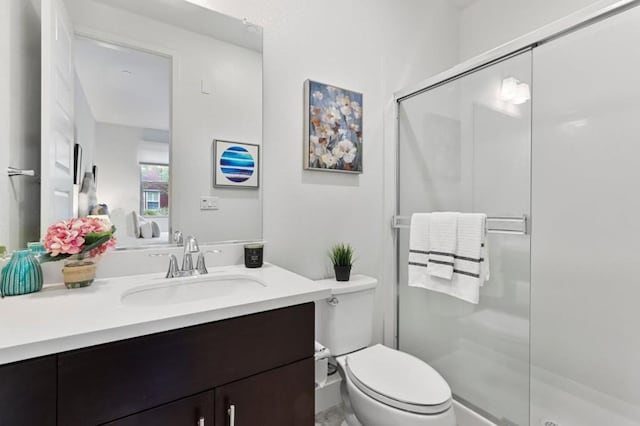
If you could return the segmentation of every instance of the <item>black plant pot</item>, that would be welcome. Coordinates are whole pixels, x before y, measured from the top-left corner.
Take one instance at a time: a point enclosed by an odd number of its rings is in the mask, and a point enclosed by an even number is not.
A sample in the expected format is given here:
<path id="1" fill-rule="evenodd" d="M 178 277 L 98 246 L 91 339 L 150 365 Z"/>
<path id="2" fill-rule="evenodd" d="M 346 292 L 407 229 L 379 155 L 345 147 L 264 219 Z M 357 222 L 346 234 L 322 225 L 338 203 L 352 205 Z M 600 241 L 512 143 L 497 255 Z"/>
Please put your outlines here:
<path id="1" fill-rule="evenodd" d="M 351 265 L 341 266 L 337 265 L 334 265 L 334 269 L 335 273 L 336 281 L 349 281 L 350 277 Z"/>

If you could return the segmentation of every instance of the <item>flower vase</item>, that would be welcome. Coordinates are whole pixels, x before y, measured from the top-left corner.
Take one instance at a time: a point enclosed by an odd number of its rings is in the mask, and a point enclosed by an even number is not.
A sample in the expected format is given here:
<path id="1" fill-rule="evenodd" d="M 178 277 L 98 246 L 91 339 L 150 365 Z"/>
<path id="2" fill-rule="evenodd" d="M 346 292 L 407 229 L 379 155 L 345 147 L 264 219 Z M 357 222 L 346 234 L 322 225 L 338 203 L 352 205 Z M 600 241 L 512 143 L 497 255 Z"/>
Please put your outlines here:
<path id="1" fill-rule="evenodd" d="M 85 259 L 81 260 L 76 259 L 72 260 L 66 260 L 62 270 L 65 286 L 69 289 L 88 287 L 93 283 L 96 273 L 96 263 L 95 259 Z"/>
<path id="2" fill-rule="evenodd" d="M 40 264 L 29 250 L 23 250 L 14 252 L 8 264 L 2 270 L 1 274 L 0 293 L 2 297 L 6 296 L 21 295 L 39 291 L 43 288 L 43 274 Z"/>
<path id="3" fill-rule="evenodd" d="M 349 281 L 350 277 L 351 267 L 351 265 L 334 265 L 334 269 L 335 273 L 336 281 L 343 282 Z"/>

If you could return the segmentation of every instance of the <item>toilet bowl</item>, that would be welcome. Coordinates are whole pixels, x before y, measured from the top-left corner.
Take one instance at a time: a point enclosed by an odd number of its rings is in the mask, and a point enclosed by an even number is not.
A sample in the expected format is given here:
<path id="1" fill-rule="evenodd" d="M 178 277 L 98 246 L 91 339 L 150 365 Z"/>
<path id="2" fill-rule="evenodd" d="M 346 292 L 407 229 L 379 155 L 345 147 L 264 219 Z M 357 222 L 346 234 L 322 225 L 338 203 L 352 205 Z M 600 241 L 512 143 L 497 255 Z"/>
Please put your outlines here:
<path id="1" fill-rule="evenodd" d="M 354 275 L 349 282 L 337 282 L 333 280 L 324 280 L 319 283 L 331 288 L 332 295 L 328 300 L 316 302 L 316 334 L 320 343 L 328 348 L 336 358 L 345 386 L 342 396 L 346 407 L 351 407 L 353 413 L 347 416 L 348 426 L 457 426 L 452 404 L 451 389 L 441 375 L 426 363 L 411 355 L 379 344 L 371 346 L 373 318 L 374 296 L 377 280 L 363 275 Z"/>
<path id="2" fill-rule="evenodd" d="M 336 358 L 340 372 L 345 381 L 347 392 L 343 393 L 345 405 L 350 406 L 357 420 L 347 418 L 348 426 L 391 426 L 395 425 L 410 426 L 456 426 L 456 420 L 452 405 L 451 391 L 445 380 L 429 365 L 411 355 L 380 345 L 376 345 Z"/>

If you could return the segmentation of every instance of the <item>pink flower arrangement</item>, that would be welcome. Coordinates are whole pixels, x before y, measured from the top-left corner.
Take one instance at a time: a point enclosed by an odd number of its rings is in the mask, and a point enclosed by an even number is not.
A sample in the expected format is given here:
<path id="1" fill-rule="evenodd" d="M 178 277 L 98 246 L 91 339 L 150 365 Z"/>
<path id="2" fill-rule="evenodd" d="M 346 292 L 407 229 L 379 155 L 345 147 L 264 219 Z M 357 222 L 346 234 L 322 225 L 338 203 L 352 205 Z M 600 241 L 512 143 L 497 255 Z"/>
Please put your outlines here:
<path id="1" fill-rule="evenodd" d="M 50 226 L 47 231 L 45 238 L 44 245 L 47 251 L 47 256 L 41 261 L 47 261 L 63 259 L 75 255 L 80 258 L 89 257 L 95 257 L 103 254 L 109 249 L 115 247 L 116 241 L 114 236 L 115 228 L 110 224 L 100 219 L 91 217 L 84 217 L 82 218 L 74 218 L 58 222 Z"/>

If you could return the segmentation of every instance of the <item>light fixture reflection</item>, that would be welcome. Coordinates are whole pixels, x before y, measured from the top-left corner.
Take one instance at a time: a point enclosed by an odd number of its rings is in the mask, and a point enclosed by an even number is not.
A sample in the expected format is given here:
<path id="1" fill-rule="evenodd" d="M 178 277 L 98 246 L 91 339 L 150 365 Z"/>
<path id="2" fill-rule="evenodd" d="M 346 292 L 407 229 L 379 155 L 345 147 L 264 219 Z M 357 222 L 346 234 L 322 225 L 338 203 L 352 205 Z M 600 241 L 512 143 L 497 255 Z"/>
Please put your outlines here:
<path id="1" fill-rule="evenodd" d="M 506 77 L 502 81 L 499 97 L 500 100 L 511 103 L 515 105 L 520 105 L 530 100 L 530 89 L 528 84 L 521 81 L 514 77 Z"/>

